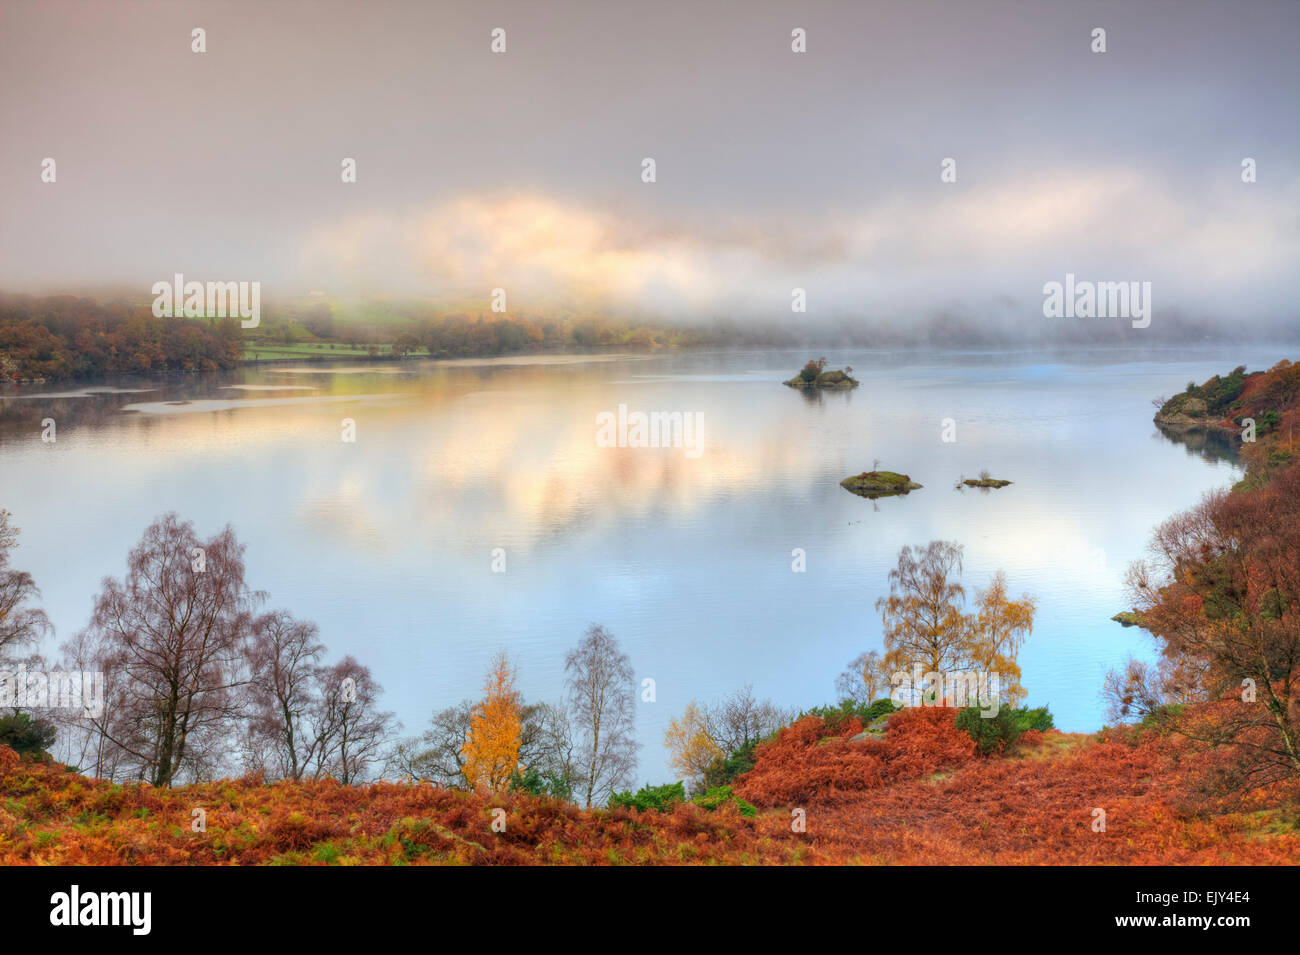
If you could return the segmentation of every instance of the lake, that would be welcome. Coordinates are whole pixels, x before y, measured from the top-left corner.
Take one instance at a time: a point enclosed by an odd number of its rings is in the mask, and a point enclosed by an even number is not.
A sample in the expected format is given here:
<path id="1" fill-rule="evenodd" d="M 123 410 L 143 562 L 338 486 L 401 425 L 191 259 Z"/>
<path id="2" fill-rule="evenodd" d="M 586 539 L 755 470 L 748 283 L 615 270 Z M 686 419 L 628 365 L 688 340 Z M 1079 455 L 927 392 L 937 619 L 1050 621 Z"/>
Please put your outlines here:
<path id="1" fill-rule="evenodd" d="M 224 374 L 44 386 L 0 393 L 0 501 L 23 531 L 12 564 L 33 574 L 57 633 L 46 652 L 86 624 L 102 577 L 123 575 L 127 553 L 157 514 L 174 509 L 207 537 L 229 521 L 244 544 L 249 585 L 270 592 L 269 604 L 318 623 L 332 660 L 350 652 L 371 667 L 408 735 L 419 733 L 431 712 L 479 693 L 492 654 L 507 649 L 527 701 L 559 698 L 565 653 L 594 621 L 619 638 L 639 677 L 656 680 L 657 701 L 638 704 L 642 782 L 668 780 L 662 730 L 691 700 L 710 701 L 744 685 L 791 708 L 833 702 L 833 679 L 858 652 L 880 647 L 881 624 L 874 607 L 901 546 L 942 538 L 965 544 L 965 582 L 971 591 L 1003 569 L 1012 592 L 1038 598 L 1036 625 L 1020 656 L 1031 705 L 1049 704 L 1061 729 L 1088 732 L 1102 725 L 1102 676 L 1131 654 L 1152 657 L 1151 639 L 1108 619 L 1126 606 L 1121 578 L 1128 563 L 1142 556 L 1152 526 L 1241 474 L 1230 455 L 1190 449 L 1156 432 L 1151 401 L 1244 363 L 1257 371 L 1288 355 L 1286 349 L 1251 346 L 1229 357 L 1215 351 L 928 354 L 826 350 L 831 367 L 852 366 L 861 388 L 812 398 L 782 385 L 810 357 L 808 352 L 691 352 L 646 356 L 545 356 L 474 361 L 248 367 Z M 704 431 L 697 457 L 683 448 L 603 447 L 597 440 L 597 415 L 679 410 L 697 415 Z M 838 484 L 877 461 L 925 486 L 907 496 L 867 501 Z M 998 491 L 954 490 L 956 480 L 985 470 L 1015 483 Z M 55 419 L 57 441 L 40 440 L 45 418 Z M 791 570 L 796 547 L 806 553 L 806 573 Z M 941 440 L 945 418 L 953 419 L 956 441 Z M 344 418 L 354 422 L 355 442 L 342 441 Z M 497 548 L 504 552 L 504 573 L 492 570 Z"/>

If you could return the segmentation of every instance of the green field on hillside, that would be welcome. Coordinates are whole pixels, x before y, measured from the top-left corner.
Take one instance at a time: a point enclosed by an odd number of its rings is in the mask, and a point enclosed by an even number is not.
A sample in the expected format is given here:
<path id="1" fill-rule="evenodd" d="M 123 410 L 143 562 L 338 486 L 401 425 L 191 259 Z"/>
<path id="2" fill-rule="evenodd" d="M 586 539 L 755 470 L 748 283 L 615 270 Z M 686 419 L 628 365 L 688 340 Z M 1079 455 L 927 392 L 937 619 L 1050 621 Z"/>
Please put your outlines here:
<path id="1" fill-rule="evenodd" d="M 271 343 L 254 343 L 247 346 L 244 351 L 243 361 L 250 362 L 297 359 L 319 359 L 366 357 L 370 354 L 365 346 L 355 347 L 349 344 L 339 343 L 316 342 L 308 343 L 275 344 Z M 378 346 L 378 356 L 390 356 L 392 351 L 392 346 L 388 344 Z M 427 349 L 419 349 L 411 353 L 417 356 L 427 356 Z"/>

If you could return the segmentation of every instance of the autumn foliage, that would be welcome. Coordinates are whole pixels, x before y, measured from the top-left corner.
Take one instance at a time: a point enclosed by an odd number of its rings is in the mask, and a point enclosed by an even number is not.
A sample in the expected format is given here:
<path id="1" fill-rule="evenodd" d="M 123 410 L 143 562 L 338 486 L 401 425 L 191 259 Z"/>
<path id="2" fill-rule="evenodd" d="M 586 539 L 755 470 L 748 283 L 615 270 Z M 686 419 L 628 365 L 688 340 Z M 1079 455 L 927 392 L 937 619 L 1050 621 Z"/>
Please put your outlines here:
<path id="1" fill-rule="evenodd" d="M 505 654 L 501 653 L 496 656 L 484 687 L 485 697 L 471 718 L 469 733 L 462 751 L 464 776 L 476 787 L 496 792 L 503 789 L 518 766 L 522 729 L 520 696 L 514 686 L 514 676 Z"/>
<path id="2" fill-rule="evenodd" d="M 736 794 L 760 806 L 843 801 L 864 791 L 877 789 L 893 781 L 916 778 L 974 759 L 974 744 L 969 736 L 956 728 L 952 708 L 908 708 L 891 715 L 885 739 L 857 738 L 864 730 L 857 717 L 831 728 L 820 716 L 808 716 L 781 731 L 773 741 L 758 748 L 755 768 L 741 778 Z"/>
<path id="3" fill-rule="evenodd" d="M 1177 722 L 1177 731 L 1214 751 L 1202 761 L 1214 768 L 1204 776 L 1203 787 L 1226 797 L 1283 782 L 1300 783 L 1300 548 L 1300 461 L 1294 445 L 1294 425 L 1300 418 L 1300 368 L 1284 361 L 1266 373 L 1244 377 L 1242 368 L 1187 392 L 1214 415 L 1239 412 L 1236 425 L 1249 418 L 1260 433 L 1242 447 L 1250 470 L 1234 491 L 1211 491 L 1200 504 L 1157 527 L 1149 549 L 1151 557 L 1131 567 L 1127 580 L 1137 620 L 1159 641 L 1163 659 L 1155 670 L 1131 661 L 1125 673 L 1108 676 L 1106 689 L 1113 713 L 1166 718 L 1184 703 L 1193 703 Z"/>
<path id="4" fill-rule="evenodd" d="M 731 801 L 712 811 L 689 802 L 662 813 L 626 809 L 586 811 L 564 801 L 518 793 L 470 793 L 423 784 L 381 783 L 346 787 L 331 779 L 266 783 L 254 777 L 173 789 L 91 780 L 53 764 L 25 759 L 0 746 L 0 864 L 188 865 L 327 864 L 419 865 L 428 864 L 1293 864 L 1300 863 L 1300 835 L 1295 802 L 1248 803 L 1238 812 L 1208 815 L 1185 804 L 1179 785 L 1199 754 L 1169 737 L 1137 739 L 1122 733 L 1105 740 L 1047 731 L 1036 746 L 1013 758 L 973 758 L 941 719 L 952 711 L 920 709 L 898 714 L 894 742 L 864 747 L 851 741 L 851 723 L 826 736 L 817 717 L 802 721 L 764 750 L 758 767 L 736 788 L 766 793 L 778 784 L 806 799 L 778 804 L 766 799 L 755 818 L 745 818 Z M 806 809 L 807 832 L 791 831 L 791 806 Z M 506 831 L 492 832 L 492 809 L 506 808 Z M 1092 831 L 1094 808 L 1107 811 L 1107 831 Z M 815 773 L 816 786 L 798 783 L 797 765 Z M 206 812 L 203 831 L 192 829 L 194 809 Z"/>
<path id="5" fill-rule="evenodd" d="M 11 378 L 43 378 L 54 379 L 173 370 L 212 370 L 236 368 L 242 355 L 239 319 L 205 320 L 155 317 L 148 305 L 104 304 L 71 296 L 34 297 L 0 294 L 0 381 Z"/>

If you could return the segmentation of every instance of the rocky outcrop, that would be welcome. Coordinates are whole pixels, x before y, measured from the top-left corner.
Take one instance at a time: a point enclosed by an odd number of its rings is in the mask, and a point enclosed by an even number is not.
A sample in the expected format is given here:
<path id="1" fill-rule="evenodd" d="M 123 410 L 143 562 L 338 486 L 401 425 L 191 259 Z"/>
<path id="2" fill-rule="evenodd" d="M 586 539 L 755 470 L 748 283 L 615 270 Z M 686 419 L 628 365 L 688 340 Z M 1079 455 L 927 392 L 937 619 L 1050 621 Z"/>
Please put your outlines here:
<path id="1" fill-rule="evenodd" d="M 1206 402 L 1198 398 L 1180 394 L 1166 403 L 1156 414 L 1153 420 L 1162 429 L 1180 433 L 1201 430 L 1233 430 L 1210 418 Z"/>
<path id="2" fill-rule="evenodd" d="M 810 378 L 804 377 L 804 371 L 790 379 L 783 382 L 786 386 L 807 391 L 814 391 L 820 389 L 848 390 L 859 386 L 860 382 L 850 376 L 846 370 L 827 370 L 818 372 Z"/>
<path id="3" fill-rule="evenodd" d="M 858 495 L 874 499 L 883 496 L 904 495 L 915 489 L 919 489 L 923 486 L 912 481 L 908 475 L 887 471 L 871 471 L 847 477 L 840 482 L 842 487 Z"/>

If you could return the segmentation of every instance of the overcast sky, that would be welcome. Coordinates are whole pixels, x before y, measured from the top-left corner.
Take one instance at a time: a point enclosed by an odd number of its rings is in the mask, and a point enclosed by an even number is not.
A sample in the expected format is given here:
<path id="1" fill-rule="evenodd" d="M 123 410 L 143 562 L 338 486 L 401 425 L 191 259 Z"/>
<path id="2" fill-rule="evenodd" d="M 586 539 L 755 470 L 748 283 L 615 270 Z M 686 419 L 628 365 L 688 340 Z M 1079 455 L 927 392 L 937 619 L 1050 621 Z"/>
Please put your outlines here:
<path id="1" fill-rule="evenodd" d="M 181 271 L 190 279 L 259 280 L 268 299 L 308 292 L 476 299 L 504 286 L 515 308 L 556 302 L 675 315 L 788 316 L 791 287 L 807 288 L 809 315 L 919 315 L 950 308 L 1041 316 L 1043 284 L 1073 272 L 1083 279 L 1152 281 L 1156 322 L 1163 307 L 1238 323 L 1295 316 L 1300 282 L 1299 2 L 1098 2 L 637 2 L 26 2 L 0 1 L 0 289 L 35 291 L 148 286 Z M 357 183 L 340 182 L 342 158 L 357 159 Z M 1256 159 L 1258 182 L 1241 182 L 1242 158 Z M 207 53 L 191 53 L 192 28 L 205 28 Z M 506 53 L 490 52 L 492 28 L 506 29 Z M 957 182 L 939 181 L 943 158 L 956 159 Z M 791 52 L 793 28 L 807 30 L 807 53 Z M 642 158 L 656 159 L 657 182 L 641 182 Z M 1091 52 L 1093 27 L 1106 29 L 1106 53 Z M 41 182 L 43 158 L 56 159 L 57 182 Z"/>

